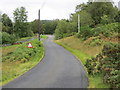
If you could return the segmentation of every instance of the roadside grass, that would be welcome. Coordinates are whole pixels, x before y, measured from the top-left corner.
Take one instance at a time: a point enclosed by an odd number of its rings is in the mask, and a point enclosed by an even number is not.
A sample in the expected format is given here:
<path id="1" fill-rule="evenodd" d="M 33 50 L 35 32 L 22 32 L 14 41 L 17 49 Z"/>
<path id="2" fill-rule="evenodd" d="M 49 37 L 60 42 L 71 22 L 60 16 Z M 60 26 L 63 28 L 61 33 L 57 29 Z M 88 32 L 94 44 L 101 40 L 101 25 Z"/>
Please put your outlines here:
<path id="1" fill-rule="evenodd" d="M 72 48 L 66 45 L 61 42 L 56 41 L 54 42 L 68 50 L 69 51 L 79 59 L 80 59 L 80 60 L 84 66 L 86 59 L 91 58 L 91 56 L 86 54 L 87 53 L 83 53 L 82 51 L 75 49 Z"/>
<path id="2" fill-rule="evenodd" d="M 4 56 L 8 54 L 10 52 L 14 52 L 19 45 L 14 45 L 6 47 L 1 47 L 2 49 L 2 56 Z"/>
<path id="3" fill-rule="evenodd" d="M 22 41 L 33 38 L 34 37 L 26 37 L 18 39 L 18 41 Z"/>
<path id="4" fill-rule="evenodd" d="M 61 43 L 62 41 L 62 45 L 63 44 L 70 47 L 80 51 L 83 53 L 84 53 L 90 56 L 96 56 L 100 51 L 101 53 L 101 51 L 103 47 L 104 46 L 92 46 L 88 45 L 85 41 L 82 41 L 82 40 L 75 37 L 76 36 L 72 36 L 70 37 L 64 38 L 60 40 L 57 40 L 55 41 Z M 94 51 L 94 52 L 93 53 L 93 51 Z"/>
<path id="5" fill-rule="evenodd" d="M 18 77 L 22 75 L 26 72 L 28 71 L 36 65 L 41 61 L 44 55 L 43 49 L 41 52 L 43 53 L 38 53 L 28 61 L 24 63 L 19 62 L 21 61 L 11 62 L 4 62 L 2 65 L 2 82 L 0 82 L 0 86 L 1 84 L 4 85 Z"/>
<path id="6" fill-rule="evenodd" d="M 26 72 L 28 71 L 40 62 L 44 56 L 44 51 L 43 42 L 44 41 L 40 42 L 36 39 L 35 39 L 31 41 L 30 40 L 31 44 L 32 42 L 33 48 L 27 48 L 28 42 L 26 42 L 22 44 L 9 46 L 7 47 L 3 47 L 2 50 L 3 48 L 2 53 L 3 53 L 2 57 L 3 55 L 2 60 L 2 67 L 0 67 L 0 70 L 2 70 L 2 77 L 0 77 L 0 86 L 4 85 L 8 83 L 18 77 L 22 75 Z M 42 36 L 45 37 L 47 36 Z"/>
<path id="7" fill-rule="evenodd" d="M 41 35 L 40 37 L 44 39 L 45 39 L 49 38 L 45 35 Z"/>
<path id="8" fill-rule="evenodd" d="M 33 38 L 37 38 L 37 35 L 33 36 L 35 37 L 26 37 L 18 39 L 18 41 L 22 41 Z M 45 35 L 40 35 L 40 38 L 47 39 L 47 36 Z"/>
<path id="9" fill-rule="evenodd" d="M 85 42 L 73 36 L 65 38 L 58 40 L 53 41 L 56 43 L 57 43 L 57 44 L 62 46 L 69 51 L 74 55 L 80 60 L 80 63 L 81 61 L 84 67 L 85 64 L 86 60 L 90 58 L 95 56 L 101 52 L 102 48 L 102 46 L 93 46 L 95 47 L 86 44 Z M 102 74 L 98 74 L 100 75 L 93 75 L 95 76 L 88 75 L 89 83 L 89 87 L 87 88 L 109 88 L 109 87 L 108 85 L 103 83 L 102 78 Z M 86 72 L 87 71 L 86 67 L 83 68 L 85 68 Z"/>
<path id="10" fill-rule="evenodd" d="M 97 75 L 93 75 L 95 76 L 90 75 L 88 76 L 89 78 L 89 82 L 90 86 L 87 88 L 107 88 L 111 87 L 107 84 L 103 83 L 102 76 L 103 75 L 99 74 Z"/>

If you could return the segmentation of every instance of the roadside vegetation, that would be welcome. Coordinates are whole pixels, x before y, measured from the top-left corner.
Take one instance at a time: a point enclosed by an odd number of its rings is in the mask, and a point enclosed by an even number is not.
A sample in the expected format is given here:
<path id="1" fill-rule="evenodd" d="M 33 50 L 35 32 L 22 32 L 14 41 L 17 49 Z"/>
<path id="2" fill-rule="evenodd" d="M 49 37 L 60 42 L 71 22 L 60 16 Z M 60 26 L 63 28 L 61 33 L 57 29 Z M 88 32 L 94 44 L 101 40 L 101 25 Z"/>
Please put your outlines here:
<path id="1" fill-rule="evenodd" d="M 72 13 L 70 19 L 71 20 L 63 20 L 59 21 L 55 31 L 55 42 L 60 45 L 64 47 L 75 55 L 83 64 L 88 74 L 89 82 L 89 88 L 120 88 L 120 72 L 119 68 L 120 62 L 119 56 L 120 52 L 119 42 L 118 44 L 120 37 L 119 33 L 120 27 L 120 12 L 117 7 L 112 4 L 114 3 L 108 2 L 89 2 L 85 4 L 84 3 L 76 6 L 76 13 Z M 78 30 L 78 13 L 80 16 L 80 30 Z"/>
<path id="2" fill-rule="evenodd" d="M 0 40 L 1 42 L 0 44 L 13 44 L 17 41 L 20 41 L 32 38 L 36 35 L 37 37 L 36 33 L 38 33 L 38 21 L 36 18 L 34 21 L 28 22 L 27 20 L 28 16 L 27 15 L 28 13 L 25 7 L 19 7 L 21 8 L 16 8 L 13 13 L 13 17 L 14 21 L 12 21 L 8 15 L 4 13 L 1 16 L 1 21 L 0 25 L 2 26 L 2 31 L 0 31 L 0 38 L 1 36 Z M 55 20 L 44 20 L 40 21 L 40 34 L 44 35 L 45 34 L 53 34 L 56 28 L 57 24 L 59 20 L 57 19 Z"/>
<path id="3" fill-rule="evenodd" d="M 3 85 L 4 85 L 18 77 L 26 72 L 32 68 L 39 63 L 42 59 L 44 55 L 44 52 L 43 41 L 48 37 L 42 34 L 46 34 L 48 31 L 50 34 L 54 33 L 54 30 L 56 30 L 52 28 L 56 28 L 57 21 L 49 21 L 51 24 L 56 24 L 54 25 L 46 27 L 47 23 L 48 21 L 45 22 L 44 21 L 44 25 L 42 24 L 39 25 L 41 25 L 41 29 L 40 33 L 41 41 L 39 41 L 37 40 L 38 34 L 35 34 L 39 32 L 38 31 L 37 24 L 38 26 L 38 20 L 35 20 L 31 22 L 28 22 L 27 19 L 28 18 L 27 13 L 28 13 L 25 7 L 16 8 L 13 13 L 13 17 L 14 21 L 11 20 L 7 14 L 3 13 L 1 16 L 1 21 L 0 25 L 2 26 L 2 31 L 0 31 L 0 50 L 2 54 L 2 57 L 0 61 L 0 69 L 2 72 L 2 77 L 0 77 L 0 86 Z M 31 42 L 33 46 L 33 48 L 27 48 L 29 42 Z M 45 30 L 48 28 L 49 28 L 49 31 Z M 1 64 L 2 62 L 2 66 Z"/>
<path id="4" fill-rule="evenodd" d="M 70 36 L 72 37 L 67 37 L 59 40 L 55 40 L 56 43 L 62 46 L 69 51 L 78 58 L 83 65 L 84 66 L 85 66 L 87 59 L 91 59 L 91 57 L 94 57 L 101 52 L 102 48 L 102 46 L 92 46 L 87 44 L 88 40 L 87 39 L 87 43 L 86 41 L 82 41 L 81 39 L 74 37 L 76 36 Z M 94 75 L 88 75 L 89 83 L 89 88 L 109 88 L 109 85 L 103 83 L 102 78 L 102 74 L 95 74 L 97 75 L 92 76 Z M 88 73 L 87 69 L 88 68 L 84 67 L 87 73 Z"/>
<path id="5" fill-rule="evenodd" d="M 120 30 L 120 10 L 111 2 L 100 2 L 98 1 L 100 0 L 94 0 L 99 2 L 96 2 L 89 2 L 85 4 L 78 4 L 76 7 L 75 13 L 71 13 L 69 21 L 65 19 L 61 20 L 44 20 L 40 21 L 40 25 L 41 29 L 40 34 L 44 35 L 40 37 L 45 38 L 47 38 L 44 34 L 54 34 L 55 36 L 56 41 L 55 42 L 64 47 L 75 55 L 82 63 L 85 67 L 86 70 L 88 74 L 89 82 L 89 88 L 120 88 L 120 57 L 119 59 L 120 51 L 120 47 L 118 43 L 120 36 L 119 32 Z M 40 61 L 44 54 L 44 49 L 42 43 L 43 42 L 39 42 L 35 39 L 36 40 L 31 41 L 33 45 L 33 48 L 27 48 L 27 42 L 19 45 L 14 45 L 6 47 L 2 47 L 3 51 L 2 52 L 3 55 L 2 58 L 3 67 L 0 68 L 3 72 L 2 79 L 0 79 L 0 84 L 5 84 L 17 77 L 21 75 L 37 64 Z M 19 8 L 16 8 L 13 13 L 13 16 L 14 22 L 10 19 L 8 15 L 4 13 L 1 16 L 2 27 L 2 31 L 0 31 L 0 41 L 3 41 L 0 44 L 13 44 L 17 41 L 20 41 L 32 38 L 33 36 L 37 37 L 36 33 L 38 32 L 37 28 L 38 24 L 38 20 L 37 19 L 31 22 L 27 22 L 27 12 L 24 6 Z M 80 15 L 80 30 L 78 30 L 78 15 Z"/>
<path id="6" fill-rule="evenodd" d="M 40 59 L 41 61 L 44 55 L 44 51 L 43 42 L 40 42 L 36 39 L 32 40 L 31 42 L 33 46 L 33 48 L 27 48 L 28 44 L 28 42 L 26 42 L 22 44 L 9 46 L 7 47 L 3 47 L 2 50 L 2 68 L 1 66 L 2 74 L 2 78 L 0 78 L 0 85 L 3 85 L 7 83 L 21 75 L 29 70 L 40 62 Z"/>

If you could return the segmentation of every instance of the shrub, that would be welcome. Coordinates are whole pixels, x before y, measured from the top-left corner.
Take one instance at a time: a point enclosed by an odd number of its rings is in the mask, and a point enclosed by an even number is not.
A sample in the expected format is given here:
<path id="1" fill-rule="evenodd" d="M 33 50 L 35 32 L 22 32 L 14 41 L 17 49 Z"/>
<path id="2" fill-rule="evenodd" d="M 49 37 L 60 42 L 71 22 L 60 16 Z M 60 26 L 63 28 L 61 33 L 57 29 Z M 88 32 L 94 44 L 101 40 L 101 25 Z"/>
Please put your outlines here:
<path id="1" fill-rule="evenodd" d="M 15 35 L 11 35 L 5 32 L 0 32 L 1 34 L 0 35 L 2 35 L 2 44 L 8 44 L 13 43 L 17 40 L 14 39 L 16 38 Z"/>
<path id="2" fill-rule="evenodd" d="M 120 78 L 119 80 L 120 76 L 120 45 L 118 44 L 109 43 L 105 45 L 104 46 L 102 52 L 103 53 L 101 53 L 94 58 L 91 59 L 86 61 L 85 67 L 86 65 L 88 72 L 88 73 L 93 75 L 99 73 L 99 72 L 103 73 L 103 81 L 106 83 L 111 84 L 109 85 L 113 88 L 120 88 Z"/>
<path id="3" fill-rule="evenodd" d="M 102 40 L 98 37 L 97 37 L 95 38 L 94 38 L 90 44 L 90 45 L 94 46 L 98 46 L 103 44 L 105 42 Z"/>
<path id="4" fill-rule="evenodd" d="M 92 36 L 93 36 L 93 32 L 92 32 L 90 27 L 89 26 L 85 26 L 80 28 L 80 33 L 76 35 L 78 36 L 76 37 L 80 37 L 84 39 L 82 40 L 85 40 Z"/>
<path id="5" fill-rule="evenodd" d="M 110 23 L 112 24 L 108 24 L 100 26 L 97 27 L 92 29 L 92 33 L 93 32 L 95 33 L 92 35 L 96 36 L 101 35 L 99 34 L 106 36 L 106 37 L 110 37 L 114 35 L 114 33 L 118 33 L 119 29 L 119 24 L 117 23 Z"/>
<path id="6" fill-rule="evenodd" d="M 71 23 L 71 22 L 65 20 L 61 20 L 61 22 L 60 20 L 56 28 L 55 33 L 55 39 L 62 39 L 62 38 L 71 36 L 76 34 L 77 30 L 76 32 L 77 28 L 76 30 L 76 24 L 75 23 Z"/>
<path id="7" fill-rule="evenodd" d="M 12 61 L 10 62 L 15 61 L 21 61 L 23 63 L 29 61 L 30 59 L 31 58 L 37 54 L 35 53 L 39 53 L 37 52 L 41 53 L 41 47 L 43 47 L 42 43 L 36 40 L 33 42 L 32 42 L 34 47 L 32 48 L 27 48 L 25 45 L 27 44 L 22 44 L 22 46 L 20 46 L 13 52 L 8 53 L 7 55 L 2 58 L 2 62 L 5 62 L 7 60 L 8 61 Z M 39 52 L 39 50 L 40 50 L 40 51 Z"/>

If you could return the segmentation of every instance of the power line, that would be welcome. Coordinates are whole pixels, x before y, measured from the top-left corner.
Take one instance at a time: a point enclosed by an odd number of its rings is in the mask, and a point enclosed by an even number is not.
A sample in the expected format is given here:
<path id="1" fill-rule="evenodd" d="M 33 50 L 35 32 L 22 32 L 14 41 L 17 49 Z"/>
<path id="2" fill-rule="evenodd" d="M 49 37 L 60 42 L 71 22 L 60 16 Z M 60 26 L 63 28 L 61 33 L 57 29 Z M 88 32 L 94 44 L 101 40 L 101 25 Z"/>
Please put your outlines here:
<path id="1" fill-rule="evenodd" d="M 40 9 L 42 9 L 45 5 L 47 1 L 48 0 L 44 0 L 43 4 L 42 4 Z"/>

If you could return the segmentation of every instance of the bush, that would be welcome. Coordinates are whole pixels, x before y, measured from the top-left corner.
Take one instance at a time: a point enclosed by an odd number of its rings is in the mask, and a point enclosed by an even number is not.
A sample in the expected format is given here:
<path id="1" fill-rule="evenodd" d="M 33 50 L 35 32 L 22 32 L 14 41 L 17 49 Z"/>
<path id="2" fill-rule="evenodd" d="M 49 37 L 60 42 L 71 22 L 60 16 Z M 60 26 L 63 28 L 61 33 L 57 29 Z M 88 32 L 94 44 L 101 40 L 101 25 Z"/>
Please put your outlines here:
<path id="1" fill-rule="evenodd" d="M 0 32 L 0 35 L 2 35 L 2 44 L 8 44 L 13 43 L 17 40 L 14 39 L 16 38 L 15 35 L 11 35 L 5 32 Z"/>
<path id="2" fill-rule="evenodd" d="M 21 44 L 23 45 L 19 47 L 13 52 L 8 53 L 7 55 L 3 57 L 2 62 L 5 62 L 7 60 L 8 61 L 12 61 L 10 62 L 15 61 L 19 61 L 23 63 L 24 63 L 30 60 L 30 58 L 31 58 L 37 54 L 35 53 L 39 53 L 37 52 L 41 53 L 42 52 L 38 50 L 41 50 L 41 47 L 43 47 L 42 43 L 36 40 L 33 42 L 32 42 L 34 47 L 32 48 L 27 48 L 25 45 L 27 44 Z"/>
<path id="3" fill-rule="evenodd" d="M 99 24 L 96 28 L 90 28 L 89 26 L 85 26 L 80 28 L 80 33 L 77 34 L 76 37 L 81 38 L 84 40 L 89 39 L 87 38 L 99 36 L 101 35 L 107 37 L 112 37 L 116 35 L 116 33 L 119 33 L 120 25 L 119 23 L 112 23 L 110 24 L 103 25 Z"/>
<path id="4" fill-rule="evenodd" d="M 76 35 L 78 36 L 76 37 L 80 37 L 84 39 L 82 40 L 85 40 L 92 36 L 93 36 L 93 32 L 92 32 L 90 27 L 89 26 L 85 26 L 80 28 L 80 33 Z"/>
<path id="5" fill-rule="evenodd" d="M 55 33 L 55 39 L 62 39 L 62 38 L 71 36 L 76 34 L 76 24 L 74 23 L 70 23 L 70 22 L 65 20 L 61 20 L 61 22 L 60 20 L 56 28 Z"/>
<path id="6" fill-rule="evenodd" d="M 96 36 L 100 35 L 100 34 L 105 36 L 106 37 L 110 37 L 114 35 L 114 33 L 118 33 L 119 29 L 119 24 L 117 23 L 110 23 L 112 24 L 108 24 L 100 26 L 97 27 L 92 29 L 92 32 L 94 32 L 94 36 Z"/>
<path id="7" fill-rule="evenodd" d="M 90 45 L 94 46 L 98 46 L 103 44 L 105 42 L 102 40 L 98 37 L 97 37 L 95 38 L 94 38 L 90 44 Z"/>
<path id="8" fill-rule="evenodd" d="M 99 73 L 103 73 L 103 81 L 106 83 L 110 84 L 111 88 L 120 88 L 120 69 L 119 71 L 120 67 L 120 45 L 118 44 L 109 43 L 105 45 L 104 46 L 102 52 L 103 53 L 101 53 L 94 58 L 91 59 L 86 61 L 85 67 L 86 65 L 88 72 L 88 73 L 93 75 Z"/>

